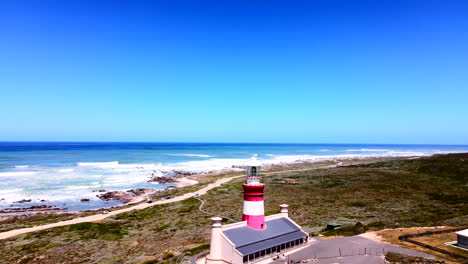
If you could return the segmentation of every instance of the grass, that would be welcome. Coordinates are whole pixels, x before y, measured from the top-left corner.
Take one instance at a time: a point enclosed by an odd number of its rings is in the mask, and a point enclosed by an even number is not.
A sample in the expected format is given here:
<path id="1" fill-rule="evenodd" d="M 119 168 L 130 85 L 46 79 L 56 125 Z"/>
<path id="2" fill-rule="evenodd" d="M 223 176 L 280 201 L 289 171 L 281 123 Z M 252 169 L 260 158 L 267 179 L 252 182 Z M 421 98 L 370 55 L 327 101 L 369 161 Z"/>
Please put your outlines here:
<path id="1" fill-rule="evenodd" d="M 415 257 L 397 253 L 390 252 L 385 254 L 385 260 L 386 260 L 392 264 L 434 264 L 445 263 L 445 261 L 443 261 L 427 259 L 420 257 Z"/>
<path id="2" fill-rule="evenodd" d="M 0 217 L 0 232 L 3 232 L 15 229 L 28 227 L 50 223 L 72 219 L 78 216 L 84 216 L 85 213 L 74 214 L 70 213 L 59 214 L 43 213 L 32 215 L 18 215 L 14 217 L 9 217 L 3 220 Z"/>
<path id="3" fill-rule="evenodd" d="M 436 256 L 438 259 L 446 261 L 449 263 L 458 263 L 457 260 L 444 254 L 433 251 L 434 250 L 427 249 L 411 243 L 399 240 L 398 237 L 402 235 L 409 234 L 421 233 L 429 231 L 433 231 L 447 229 L 452 228 L 447 226 L 448 227 L 430 228 L 405 228 L 390 230 L 385 230 L 377 232 L 377 235 L 381 236 L 384 241 L 410 249 L 420 251 Z M 454 237 L 454 233 L 448 233 L 446 234 L 436 235 L 424 237 L 416 238 L 411 238 L 414 240 L 420 241 L 437 247 L 442 245 L 444 240 L 449 240 L 447 242 L 455 240 Z M 461 252 L 454 248 L 442 247 L 442 248 L 453 252 L 462 255 L 467 253 L 460 254 Z"/>
<path id="4" fill-rule="evenodd" d="M 206 244 L 195 247 L 186 249 L 184 252 L 186 255 L 191 256 L 198 254 L 205 251 L 209 250 L 210 246 L 210 244 Z"/>
<path id="5" fill-rule="evenodd" d="M 444 243 L 455 241 L 457 240 L 457 237 L 455 233 L 446 233 L 444 234 L 439 234 L 428 236 L 413 238 L 412 239 L 426 244 L 452 252 L 468 258 L 468 251 L 453 247 L 449 245 L 447 245 Z"/>
<path id="6" fill-rule="evenodd" d="M 116 222 L 92 223 L 87 222 L 83 223 L 80 223 L 64 227 L 61 231 L 65 233 L 71 233 L 75 232 L 80 234 L 76 239 L 79 240 L 89 240 L 98 239 L 102 240 L 113 241 L 121 239 L 123 236 L 127 234 L 125 227 Z"/>
<path id="7" fill-rule="evenodd" d="M 348 226 L 336 228 L 332 230 L 328 230 L 325 228 L 321 233 L 326 236 L 351 236 L 361 234 L 365 232 L 366 232 L 367 228 L 366 226 L 359 222 L 358 222 L 353 226 Z"/>
<path id="8" fill-rule="evenodd" d="M 351 235 L 368 230 L 380 230 L 384 228 L 445 225 L 452 226 L 468 225 L 468 207 L 464 201 L 468 201 L 468 189 L 465 176 L 458 173 L 465 173 L 468 162 L 468 154 L 454 154 L 413 160 L 399 159 L 379 159 L 375 162 L 367 161 L 348 161 L 354 165 L 323 170 L 316 170 L 317 164 L 295 164 L 285 168 L 273 167 L 268 171 L 263 170 L 265 177 L 265 214 L 279 213 L 278 205 L 285 203 L 290 205 L 290 217 L 307 229 L 319 230 L 331 222 L 343 225 L 334 232 L 324 231 L 327 235 Z M 9 239 L 0 241 L 0 263 L 12 263 L 24 258 L 25 263 L 37 263 L 40 256 L 42 263 L 141 263 L 145 261 L 158 261 L 156 263 L 176 263 L 185 261 L 193 254 L 206 250 L 210 236 L 210 217 L 196 210 L 201 202 L 194 199 L 188 199 L 183 201 L 150 207 L 143 210 L 137 210 L 110 217 L 99 223 L 89 223 L 56 228 L 22 235 Z M 240 220 L 242 213 L 242 178 L 237 178 L 211 191 L 201 197 L 206 203 L 204 209 L 209 212 L 215 213 Z M 222 174 L 213 174 L 201 180 L 199 185 L 170 191 L 154 198 L 170 195 L 176 195 L 198 189 L 220 177 L 227 176 Z M 281 184 L 282 179 L 293 178 L 299 184 Z M 165 260 L 165 252 L 173 252 L 174 256 Z M 17 225 L 24 224 L 18 220 Z M 291 169 L 296 171 L 284 171 Z"/>

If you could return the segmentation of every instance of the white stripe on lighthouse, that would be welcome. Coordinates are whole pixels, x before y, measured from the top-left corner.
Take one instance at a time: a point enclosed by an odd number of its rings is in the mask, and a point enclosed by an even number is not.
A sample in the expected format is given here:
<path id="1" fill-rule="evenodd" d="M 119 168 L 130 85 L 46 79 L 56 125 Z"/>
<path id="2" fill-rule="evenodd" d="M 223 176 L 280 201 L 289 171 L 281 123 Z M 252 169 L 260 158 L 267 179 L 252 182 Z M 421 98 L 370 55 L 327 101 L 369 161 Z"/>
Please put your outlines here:
<path id="1" fill-rule="evenodd" d="M 243 210 L 243 214 L 246 215 L 254 216 L 259 215 L 264 215 L 264 202 L 262 201 L 244 201 Z"/>

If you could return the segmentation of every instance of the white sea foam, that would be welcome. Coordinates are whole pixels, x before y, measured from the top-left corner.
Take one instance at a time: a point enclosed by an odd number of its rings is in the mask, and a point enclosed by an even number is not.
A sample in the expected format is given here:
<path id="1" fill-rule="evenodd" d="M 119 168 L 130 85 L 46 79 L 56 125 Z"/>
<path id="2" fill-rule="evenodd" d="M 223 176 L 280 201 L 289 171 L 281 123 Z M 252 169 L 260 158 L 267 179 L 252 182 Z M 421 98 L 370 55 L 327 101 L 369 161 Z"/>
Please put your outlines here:
<path id="1" fill-rule="evenodd" d="M 3 195 L 15 193 L 23 191 L 23 189 L 17 188 L 15 189 L 6 189 L 0 190 L 0 196 Z"/>
<path id="2" fill-rule="evenodd" d="M 196 173 L 222 170 L 226 169 L 242 171 L 239 167 L 250 165 L 252 155 L 245 153 L 244 158 L 216 158 L 209 155 L 193 153 L 189 154 L 169 154 L 174 155 L 203 158 L 188 161 L 168 163 L 122 164 L 117 161 L 107 162 L 78 162 L 76 167 L 71 168 L 67 166 L 60 167 L 34 166 L 17 168 L 12 172 L 0 172 L 0 177 L 4 177 L 0 182 L 2 189 L 0 193 L 0 198 L 6 198 L 0 203 L 4 204 L 23 199 L 44 199 L 50 201 L 70 201 L 79 202 L 79 198 L 89 198 L 98 201 L 93 190 L 102 189 L 109 190 L 127 190 L 132 188 L 147 187 L 151 184 L 153 188 L 163 188 L 167 186 L 146 182 L 153 176 L 160 176 L 173 175 L 175 171 L 187 171 Z M 274 150 L 267 154 L 260 154 L 257 162 L 263 165 L 267 165 L 308 161 L 316 161 L 373 157 L 386 157 L 424 156 L 434 154 L 463 152 L 461 151 L 448 151 L 421 149 L 381 149 L 364 148 L 360 149 L 350 149 L 333 154 L 334 150 L 322 149 L 321 153 L 298 155 L 284 155 L 274 154 Z"/>
<path id="3" fill-rule="evenodd" d="M 197 157 L 208 158 L 212 157 L 211 155 L 201 154 L 169 154 L 169 156 L 180 156 L 193 157 Z"/>
<path id="4" fill-rule="evenodd" d="M 68 172 L 72 172 L 75 170 L 71 168 L 68 168 L 64 169 L 57 169 L 54 171 L 63 173 Z"/>
<path id="5" fill-rule="evenodd" d="M 90 190 L 94 190 L 101 187 L 101 185 L 97 183 L 93 184 L 85 185 L 75 185 L 67 186 L 63 189 L 69 190 L 67 191 L 80 190 L 88 191 Z"/>
<path id="6" fill-rule="evenodd" d="M 0 172 L 0 177 L 9 177 L 24 176 L 36 174 L 38 172 L 32 171 L 22 171 L 18 172 Z"/>
<path id="7" fill-rule="evenodd" d="M 348 149 L 345 151 L 352 152 L 386 152 L 391 151 L 393 150 L 385 149 L 370 149 L 362 148 L 360 149 Z"/>
<path id="8" fill-rule="evenodd" d="M 15 168 L 27 168 L 30 166 L 28 165 L 19 165 L 15 166 Z"/>
<path id="9" fill-rule="evenodd" d="M 80 162 L 76 164 L 79 166 L 86 166 L 103 167 L 111 167 L 115 166 L 119 164 L 118 161 L 114 161 L 110 162 Z"/>

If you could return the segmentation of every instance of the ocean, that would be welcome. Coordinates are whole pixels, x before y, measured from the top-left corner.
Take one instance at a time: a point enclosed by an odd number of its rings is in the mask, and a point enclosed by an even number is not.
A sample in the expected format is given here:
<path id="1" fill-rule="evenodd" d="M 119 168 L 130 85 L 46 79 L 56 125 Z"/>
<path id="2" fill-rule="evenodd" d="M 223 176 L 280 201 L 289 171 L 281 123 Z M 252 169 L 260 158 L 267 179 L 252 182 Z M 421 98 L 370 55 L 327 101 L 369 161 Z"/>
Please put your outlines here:
<path id="1" fill-rule="evenodd" d="M 152 174 L 160 176 L 170 175 L 172 171 L 177 170 L 196 172 L 205 172 L 231 168 L 247 164 L 254 155 L 263 164 L 273 164 L 303 161 L 317 161 L 341 158 L 422 156 L 447 153 L 468 152 L 468 146 L 440 145 L 378 145 L 356 144 L 274 144 L 208 143 L 105 143 L 83 142 L 0 142 L 0 209 L 44 204 L 44 199 L 46 204 L 65 208 L 69 211 L 103 208 L 118 205 L 119 201 L 102 201 L 96 197 L 96 190 L 103 189 L 107 191 L 126 190 L 137 188 L 146 188 L 163 189 L 173 184 L 161 184 L 148 182 Z M 32 199 L 30 203 L 14 203 L 23 199 Z M 91 199 L 86 203 L 80 202 L 81 199 Z"/>

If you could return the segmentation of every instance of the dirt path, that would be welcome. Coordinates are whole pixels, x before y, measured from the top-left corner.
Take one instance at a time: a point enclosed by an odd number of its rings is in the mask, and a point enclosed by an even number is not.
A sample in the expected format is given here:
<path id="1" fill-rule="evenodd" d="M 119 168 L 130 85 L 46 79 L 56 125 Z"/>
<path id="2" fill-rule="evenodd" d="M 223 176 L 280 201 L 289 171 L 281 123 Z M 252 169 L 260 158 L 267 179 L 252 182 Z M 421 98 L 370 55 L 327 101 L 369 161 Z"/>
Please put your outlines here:
<path id="1" fill-rule="evenodd" d="M 201 203 L 198 209 L 201 212 L 208 215 L 215 216 L 216 216 L 227 219 L 228 220 L 235 223 L 238 222 L 238 221 L 228 217 L 217 214 L 212 213 L 208 212 L 203 209 L 205 202 L 205 201 L 198 197 L 193 197 L 196 199 L 201 202 Z"/>
<path id="2" fill-rule="evenodd" d="M 113 211 L 106 214 L 100 214 L 77 218 L 69 220 L 48 224 L 31 227 L 12 230 L 0 233 L 0 239 L 4 239 L 18 235 L 47 229 L 57 227 L 69 225 L 86 222 L 93 222 L 102 220 L 111 216 L 134 210 L 139 210 L 147 208 L 156 205 L 171 203 L 176 202 L 193 197 L 193 196 L 206 194 L 211 189 L 218 187 L 227 182 L 235 178 L 243 177 L 245 175 L 240 175 L 227 178 L 220 179 L 213 183 L 209 184 L 205 187 L 197 191 L 178 196 L 172 199 L 168 200 L 157 201 L 152 203 L 142 203 L 126 208 Z"/>
<path id="3" fill-rule="evenodd" d="M 0 239 L 4 239 L 12 237 L 18 235 L 47 229 L 57 227 L 69 225 L 86 222 L 94 222 L 102 220 L 111 216 L 134 210 L 139 210 L 147 208 L 156 205 L 171 203 L 206 194 L 210 190 L 230 181 L 236 178 L 243 177 L 246 175 L 239 175 L 220 179 L 213 183 L 209 184 L 205 187 L 197 191 L 178 196 L 172 199 L 166 200 L 162 200 L 151 203 L 142 203 L 129 207 L 109 212 L 108 214 L 99 214 L 83 217 L 73 219 L 49 224 L 35 226 L 31 227 L 12 230 L 0 233 Z M 291 170 L 280 171 L 274 172 L 265 173 L 264 175 L 268 175 L 280 173 L 300 171 L 319 169 L 336 167 L 338 165 L 328 165 L 322 167 Z"/>

